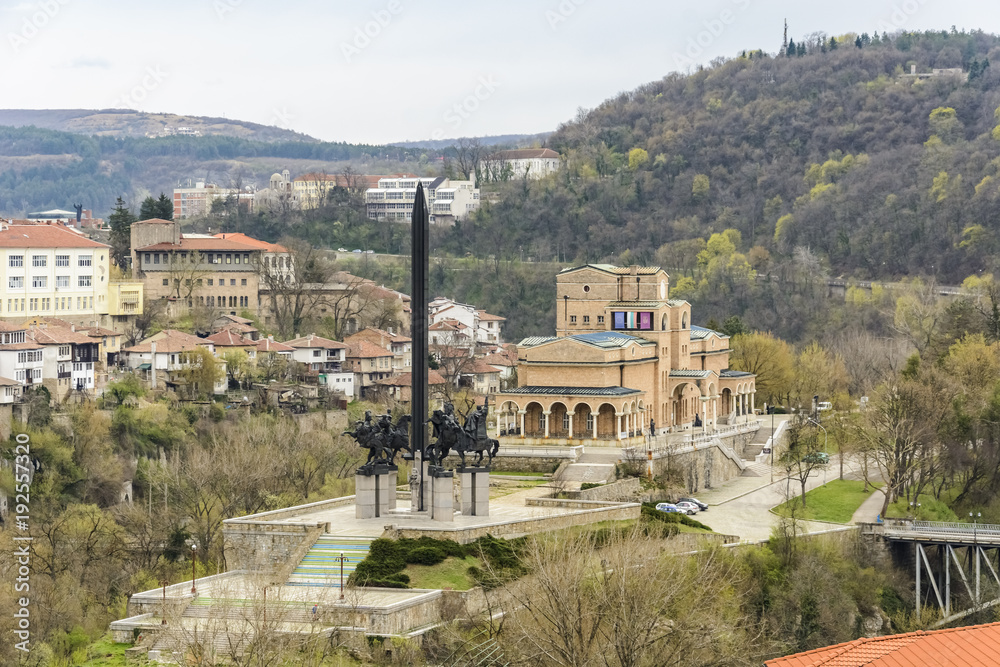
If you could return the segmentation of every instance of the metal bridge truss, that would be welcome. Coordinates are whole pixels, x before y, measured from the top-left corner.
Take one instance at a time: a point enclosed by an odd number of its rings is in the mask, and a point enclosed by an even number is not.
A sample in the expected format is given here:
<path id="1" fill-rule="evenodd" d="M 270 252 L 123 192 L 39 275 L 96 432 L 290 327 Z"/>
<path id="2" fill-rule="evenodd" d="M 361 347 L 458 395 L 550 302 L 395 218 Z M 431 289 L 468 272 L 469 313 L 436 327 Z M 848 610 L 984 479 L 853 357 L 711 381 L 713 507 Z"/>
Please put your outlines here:
<path id="1" fill-rule="evenodd" d="M 944 617 L 935 625 L 944 625 L 986 608 L 1000 604 L 1000 576 L 994 564 L 999 562 L 1000 545 L 936 543 L 932 545 L 914 541 L 916 609 L 916 616 L 919 621 L 924 600 L 931 592 Z M 957 595 L 964 589 L 973 607 L 953 614 L 953 578 Z M 928 549 L 937 548 L 937 562 L 933 564 L 927 553 Z M 987 602 L 983 602 L 983 588 L 989 589 Z M 924 573 L 930 589 L 922 588 Z M 988 577 L 983 587 L 983 574 Z M 993 551 L 992 558 L 988 551 Z"/>

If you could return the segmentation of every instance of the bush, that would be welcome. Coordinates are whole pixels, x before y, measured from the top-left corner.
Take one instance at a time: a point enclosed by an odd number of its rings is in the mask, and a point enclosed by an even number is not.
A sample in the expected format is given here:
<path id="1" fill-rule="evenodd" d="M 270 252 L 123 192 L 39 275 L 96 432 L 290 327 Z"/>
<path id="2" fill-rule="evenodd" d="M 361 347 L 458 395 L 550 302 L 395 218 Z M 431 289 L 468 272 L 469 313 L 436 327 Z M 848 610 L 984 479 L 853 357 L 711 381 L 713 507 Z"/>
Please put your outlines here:
<path id="1" fill-rule="evenodd" d="M 407 553 L 406 562 L 408 563 L 424 565 L 435 565 L 445 560 L 448 556 L 442 550 L 432 547 L 419 547 Z"/>
<path id="2" fill-rule="evenodd" d="M 368 556 L 356 567 L 355 571 L 351 576 L 351 582 L 362 585 L 381 585 L 374 582 L 385 580 L 396 574 L 400 574 L 405 567 L 406 562 L 397 543 L 391 540 L 380 538 L 372 542 Z"/>
<path id="3" fill-rule="evenodd" d="M 585 490 L 599 487 L 604 485 L 600 483 L 585 482 L 581 484 L 581 490 Z"/>
<path id="4" fill-rule="evenodd" d="M 226 417 L 225 409 L 223 405 L 219 403 L 212 403 L 209 410 L 209 416 L 213 421 L 218 422 L 222 421 Z"/>

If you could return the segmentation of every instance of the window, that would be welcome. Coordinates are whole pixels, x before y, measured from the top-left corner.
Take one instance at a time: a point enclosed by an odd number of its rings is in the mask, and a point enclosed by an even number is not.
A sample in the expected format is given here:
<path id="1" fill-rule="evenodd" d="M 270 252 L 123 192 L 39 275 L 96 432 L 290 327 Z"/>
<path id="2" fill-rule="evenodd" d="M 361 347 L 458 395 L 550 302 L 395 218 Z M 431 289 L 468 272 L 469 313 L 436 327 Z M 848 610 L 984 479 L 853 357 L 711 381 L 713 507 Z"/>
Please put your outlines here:
<path id="1" fill-rule="evenodd" d="M 39 299 L 37 298 L 32 298 L 30 299 L 29 300 L 29 310 L 32 311 L 37 311 L 38 309 L 38 305 Z"/>
<path id="2" fill-rule="evenodd" d="M 55 262 L 55 267 L 68 267 L 69 265 L 70 255 L 56 255 Z"/>
<path id="3" fill-rule="evenodd" d="M 92 255 L 80 255 L 78 259 L 78 266 L 83 267 L 90 267 L 92 264 Z"/>
<path id="4" fill-rule="evenodd" d="M 153 256 L 153 264 L 160 264 L 160 254 L 158 253 L 154 253 Z"/>
<path id="5" fill-rule="evenodd" d="M 21 276 L 10 276 L 8 280 L 9 289 L 22 289 L 24 285 L 24 278 Z"/>
<path id="6" fill-rule="evenodd" d="M 564 413 L 562 421 L 562 429 L 568 433 L 569 427 L 570 417 L 568 413 Z"/>
<path id="7" fill-rule="evenodd" d="M 201 278 L 198 278 L 196 282 L 197 286 L 202 286 L 203 282 Z M 209 284 L 211 284 L 210 282 Z"/>
<path id="8" fill-rule="evenodd" d="M 32 288 L 43 288 L 47 287 L 47 276 L 32 276 Z"/>
<path id="9" fill-rule="evenodd" d="M 61 357 L 69 356 L 71 354 L 71 350 L 70 346 L 60 346 L 57 354 Z"/>
<path id="10" fill-rule="evenodd" d="M 227 253 L 225 257 L 226 257 L 226 264 L 231 264 L 232 262 L 232 258 L 231 254 Z"/>
<path id="11" fill-rule="evenodd" d="M 546 428 L 546 422 L 547 416 L 543 413 L 539 413 L 538 429 L 540 432 L 544 432 Z"/>
<path id="12" fill-rule="evenodd" d="M 32 267 L 47 267 L 47 257 L 44 255 L 32 255 Z"/>
<path id="13" fill-rule="evenodd" d="M 169 282 L 167 278 L 163 278 L 162 281 L 162 285 L 164 286 L 168 286 L 168 282 Z"/>
<path id="14" fill-rule="evenodd" d="M 235 257 L 235 264 L 240 264 L 241 262 L 241 256 L 238 254 L 236 254 Z"/>
<path id="15" fill-rule="evenodd" d="M 246 278 L 242 278 L 241 281 L 241 286 L 247 286 L 247 280 Z"/>
<path id="16" fill-rule="evenodd" d="M 583 323 L 586 324 L 590 322 L 590 318 L 588 315 L 584 315 L 583 318 Z"/>
<path id="17" fill-rule="evenodd" d="M 589 433 L 592 433 L 594 428 L 594 414 L 590 411 L 587 416 L 586 423 L 586 428 Z"/>
<path id="18" fill-rule="evenodd" d="M 233 277 L 233 279 L 230 279 L 230 286 L 234 286 L 236 285 L 236 281 Z"/>
<path id="19" fill-rule="evenodd" d="M 249 264 L 250 262 L 249 255 L 250 254 L 246 253 L 243 256 L 243 263 L 245 264 Z"/>
<path id="20" fill-rule="evenodd" d="M 56 276 L 56 287 L 58 288 L 62 287 L 67 288 L 69 287 L 70 276 Z"/>
<path id="21" fill-rule="evenodd" d="M 151 254 L 149 253 L 144 253 L 144 263 L 146 264 L 150 264 L 151 262 Z"/>
<path id="22" fill-rule="evenodd" d="M 210 286 L 214 286 L 214 279 L 207 279 L 207 285 Z"/>
<path id="23" fill-rule="evenodd" d="M 87 275 L 88 276 L 78 276 L 78 287 L 91 287 L 91 276 Z"/>
<path id="24" fill-rule="evenodd" d="M 571 317 L 570 315 L 570 323 L 574 323 L 575 324 L 577 320 L 577 316 L 576 315 L 572 315 Z"/>
<path id="25" fill-rule="evenodd" d="M 9 255 L 9 267 L 15 268 L 23 266 L 23 255 Z"/>

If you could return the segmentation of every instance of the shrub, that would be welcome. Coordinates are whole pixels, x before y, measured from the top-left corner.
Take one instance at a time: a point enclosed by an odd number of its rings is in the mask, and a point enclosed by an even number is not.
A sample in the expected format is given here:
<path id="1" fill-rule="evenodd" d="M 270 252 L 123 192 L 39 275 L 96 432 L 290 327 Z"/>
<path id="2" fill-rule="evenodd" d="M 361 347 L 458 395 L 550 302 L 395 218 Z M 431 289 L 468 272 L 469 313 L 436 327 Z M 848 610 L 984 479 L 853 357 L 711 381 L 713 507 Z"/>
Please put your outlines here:
<path id="1" fill-rule="evenodd" d="M 355 572 L 351 576 L 351 582 L 363 585 L 380 585 L 375 583 L 399 573 L 405 568 L 406 562 L 397 543 L 391 540 L 380 538 L 372 542 L 370 548 L 368 556 L 356 567 Z"/>
<path id="2" fill-rule="evenodd" d="M 419 547 L 410 551 L 405 559 L 407 563 L 426 565 L 435 565 L 443 561 L 447 558 L 447 554 L 440 549 L 433 547 Z"/>
<path id="3" fill-rule="evenodd" d="M 603 486 L 603 484 L 599 483 L 585 482 L 581 484 L 581 490 L 586 490 Z"/>

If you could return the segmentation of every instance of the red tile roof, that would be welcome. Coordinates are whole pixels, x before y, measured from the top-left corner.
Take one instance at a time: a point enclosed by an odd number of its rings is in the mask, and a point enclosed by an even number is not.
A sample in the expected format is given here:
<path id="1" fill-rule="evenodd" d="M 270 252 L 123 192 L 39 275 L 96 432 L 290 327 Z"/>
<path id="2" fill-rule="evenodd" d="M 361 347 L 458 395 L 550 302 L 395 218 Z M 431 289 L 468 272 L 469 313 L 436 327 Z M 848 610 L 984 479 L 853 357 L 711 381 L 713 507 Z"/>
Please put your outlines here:
<path id="1" fill-rule="evenodd" d="M 472 363 L 460 370 L 461 374 L 484 374 L 499 373 L 501 370 L 487 363 L 481 359 L 474 359 Z"/>
<path id="2" fill-rule="evenodd" d="M 45 325 L 42 327 L 30 327 L 26 335 L 39 344 L 46 345 L 87 344 L 98 344 L 85 331 L 75 331 L 71 328 L 58 326 Z"/>
<path id="3" fill-rule="evenodd" d="M 0 247 L 7 248 L 98 248 L 105 249 L 111 247 L 92 240 L 61 226 L 37 225 L 12 225 L 0 229 Z"/>
<path id="4" fill-rule="evenodd" d="M 767 661 L 767 667 L 922 667 L 930 665 L 937 667 L 984 667 L 997 665 L 1000 654 L 1000 622 L 925 632 L 923 631 L 882 637 L 866 638 Z"/>
<path id="5" fill-rule="evenodd" d="M 310 334 L 310 335 L 283 342 L 284 344 L 295 348 L 305 349 L 310 348 L 337 349 L 344 349 L 349 347 L 346 344 Z"/>
<path id="6" fill-rule="evenodd" d="M 354 358 L 366 358 L 389 357 L 393 356 L 391 352 L 373 343 L 363 340 L 359 340 L 351 343 L 345 356 L 349 359 Z"/>
<path id="7" fill-rule="evenodd" d="M 505 160 L 522 159 L 553 158 L 560 158 L 559 154 L 554 150 L 546 148 L 541 148 L 537 149 L 518 149 L 499 151 L 500 158 Z"/>
<path id="8" fill-rule="evenodd" d="M 211 341 L 175 330 L 164 330 L 148 338 L 136 345 L 125 349 L 126 353 L 149 353 L 151 349 L 151 343 L 156 342 L 157 353 L 177 353 L 196 349 L 199 346 L 212 346 Z"/>
<path id="9" fill-rule="evenodd" d="M 215 345 L 221 347 L 256 347 L 256 342 L 248 338 L 245 338 L 238 333 L 227 328 L 212 335 L 204 339 L 210 341 Z"/>
<path id="10" fill-rule="evenodd" d="M 511 367 L 516 366 L 516 359 L 512 359 L 505 354 L 493 353 L 483 357 L 482 361 L 493 366 L 502 367 Z"/>
<path id="11" fill-rule="evenodd" d="M 293 352 L 295 348 L 280 342 L 264 338 L 256 342 L 256 347 L 259 352 L 263 352 L 284 353 Z"/>
<path id="12" fill-rule="evenodd" d="M 479 320 L 483 322 L 492 321 L 506 321 L 506 318 L 496 315 L 494 315 L 482 310 L 477 311 L 479 316 Z"/>
<path id="13" fill-rule="evenodd" d="M 260 248 L 268 252 L 281 253 L 288 253 L 287 249 L 280 245 L 258 240 L 248 236 L 243 233 L 222 233 L 214 235 L 216 238 L 233 241 Z"/>
<path id="14" fill-rule="evenodd" d="M 373 327 L 369 327 L 349 336 L 345 338 L 345 342 L 351 343 L 357 340 L 365 340 L 380 345 L 392 343 L 407 343 L 412 342 L 411 338 L 397 334 L 392 333 Z"/>
<path id="15" fill-rule="evenodd" d="M 394 376 L 376 381 L 376 385 L 387 386 L 403 386 L 410 387 L 412 384 L 412 372 L 406 372 Z M 428 369 L 428 385 L 438 385 L 445 384 L 447 380 L 436 371 Z"/>

